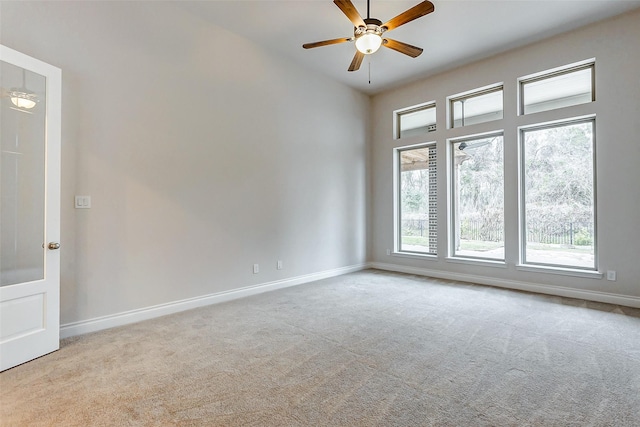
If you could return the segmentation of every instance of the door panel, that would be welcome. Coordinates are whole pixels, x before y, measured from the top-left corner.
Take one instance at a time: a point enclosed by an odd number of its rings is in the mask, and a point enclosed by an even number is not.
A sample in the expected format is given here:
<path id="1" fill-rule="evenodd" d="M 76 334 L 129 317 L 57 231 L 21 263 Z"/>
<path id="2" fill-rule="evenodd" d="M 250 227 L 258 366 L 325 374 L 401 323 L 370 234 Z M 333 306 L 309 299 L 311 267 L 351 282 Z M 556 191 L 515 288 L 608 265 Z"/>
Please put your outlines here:
<path id="1" fill-rule="evenodd" d="M 45 299 L 46 294 L 42 293 L 38 293 L 0 302 L 0 342 L 4 342 L 44 330 L 46 325 L 44 321 L 44 313 L 46 312 Z"/>
<path id="2" fill-rule="evenodd" d="M 61 74 L 59 69 L 0 45 L 0 139 L 0 370 L 4 370 L 55 350 L 59 349 L 59 250 L 49 250 L 49 242 L 59 242 L 60 154 L 60 102 Z"/>

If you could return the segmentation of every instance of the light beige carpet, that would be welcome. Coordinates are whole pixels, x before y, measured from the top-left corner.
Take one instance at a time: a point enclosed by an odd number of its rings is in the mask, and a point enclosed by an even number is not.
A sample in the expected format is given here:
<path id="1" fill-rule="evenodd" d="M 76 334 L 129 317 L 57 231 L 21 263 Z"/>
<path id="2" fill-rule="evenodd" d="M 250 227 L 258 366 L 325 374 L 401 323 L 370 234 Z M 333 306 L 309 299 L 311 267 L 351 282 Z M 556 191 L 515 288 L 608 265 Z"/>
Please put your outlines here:
<path id="1" fill-rule="evenodd" d="M 640 310 L 564 298 L 543 296 L 480 286 L 370 270 L 65 340 L 57 352 L 0 374 L 0 414 L 2 425 L 11 426 L 193 426 L 531 426 L 640 426 Z"/>

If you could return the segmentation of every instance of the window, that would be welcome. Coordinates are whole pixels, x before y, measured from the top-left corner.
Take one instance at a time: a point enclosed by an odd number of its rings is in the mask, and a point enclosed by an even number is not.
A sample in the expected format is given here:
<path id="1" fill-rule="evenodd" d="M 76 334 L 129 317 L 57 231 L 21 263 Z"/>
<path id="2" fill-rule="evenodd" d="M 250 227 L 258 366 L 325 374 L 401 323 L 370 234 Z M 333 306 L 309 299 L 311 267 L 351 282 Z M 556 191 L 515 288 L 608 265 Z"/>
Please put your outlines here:
<path id="1" fill-rule="evenodd" d="M 403 138 L 422 134 L 436 130 L 436 107 L 434 103 L 429 103 L 424 105 L 413 107 L 395 112 L 396 116 L 396 131 L 395 138 Z"/>
<path id="2" fill-rule="evenodd" d="M 527 114 L 587 103 L 595 100 L 594 81 L 594 62 L 584 65 L 574 66 L 553 72 L 547 72 L 541 76 L 520 79 L 521 114 Z"/>
<path id="3" fill-rule="evenodd" d="M 504 170 L 503 137 L 501 133 L 472 138 L 451 140 L 451 187 L 452 233 L 450 237 L 452 246 L 452 255 L 456 257 L 477 258 L 495 260 L 504 260 Z"/>
<path id="4" fill-rule="evenodd" d="M 501 119 L 503 118 L 503 90 L 502 86 L 498 86 L 476 91 L 474 93 L 454 96 L 449 98 L 450 108 L 450 124 L 451 128 L 456 128 Z"/>
<path id="5" fill-rule="evenodd" d="M 399 251 L 423 254 L 437 254 L 436 169 L 436 148 L 435 143 L 418 147 L 404 148 L 397 149 L 397 189 L 398 201 L 397 242 Z"/>
<path id="6" fill-rule="evenodd" d="M 582 277 L 599 277 L 596 220 L 595 105 L 595 59 L 589 59 L 517 78 L 518 99 L 511 99 L 511 105 L 519 107 L 504 111 L 504 84 L 496 83 L 447 97 L 445 127 L 434 134 L 434 142 L 413 144 L 394 149 L 394 250 L 401 255 L 426 255 L 435 260 L 438 256 L 436 162 L 436 144 L 447 153 L 446 166 L 446 195 L 440 195 L 440 202 L 446 201 L 446 233 L 440 235 L 441 252 L 448 262 L 505 267 L 508 261 L 518 258 L 517 270 L 545 272 Z M 436 127 L 436 103 L 432 101 L 394 111 L 394 137 L 401 138 L 424 135 Z M 473 131 L 461 127 L 503 119 L 507 121 L 488 123 Z M 505 230 L 505 216 L 508 212 L 507 222 L 515 226 Z M 505 241 L 514 242 L 506 248 L 511 252 L 505 254 Z M 505 194 L 505 183 L 513 190 Z M 539 111 L 548 111 L 541 115 L 530 114 Z"/>
<path id="7" fill-rule="evenodd" d="M 521 209 L 522 221 L 521 234 L 523 263 L 596 270 L 595 243 L 595 204 L 594 119 L 589 119 L 558 124 L 538 126 L 521 130 Z"/>

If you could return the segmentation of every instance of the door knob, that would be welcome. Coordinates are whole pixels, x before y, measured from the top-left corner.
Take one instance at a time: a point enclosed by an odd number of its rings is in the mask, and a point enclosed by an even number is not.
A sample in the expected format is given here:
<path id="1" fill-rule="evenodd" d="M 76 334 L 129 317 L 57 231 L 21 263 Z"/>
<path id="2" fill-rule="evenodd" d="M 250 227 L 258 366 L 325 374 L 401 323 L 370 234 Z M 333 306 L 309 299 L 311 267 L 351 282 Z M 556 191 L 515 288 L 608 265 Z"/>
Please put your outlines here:
<path id="1" fill-rule="evenodd" d="M 60 244 L 57 242 L 51 242 L 48 244 L 48 248 L 51 250 L 56 250 L 60 248 Z"/>

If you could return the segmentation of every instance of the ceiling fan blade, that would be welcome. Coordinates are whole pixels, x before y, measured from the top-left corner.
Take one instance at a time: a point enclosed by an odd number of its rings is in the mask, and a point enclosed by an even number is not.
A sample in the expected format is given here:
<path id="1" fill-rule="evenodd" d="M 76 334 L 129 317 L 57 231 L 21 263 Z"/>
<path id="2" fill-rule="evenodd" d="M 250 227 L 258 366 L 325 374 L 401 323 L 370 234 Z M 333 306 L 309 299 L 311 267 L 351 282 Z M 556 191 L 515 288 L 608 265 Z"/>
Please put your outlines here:
<path id="1" fill-rule="evenodd" d="M 423 51 L 423 49 L 409 44 L 390 39 L 383 39 L 383 46 L 394 50 L 414 58 L 420 55 Z"/>
<path id="2" fill-rule="evenodd" d="M 351 41 L 351 38 L 337 38 L 339 39 L 334 39 L 321 41 L 310 43 L 303 44 L 302 48 L 308 49 L 313 48 L 330 45 L 342 43 Z"/>
<path id="3" fill-rule="evenodd" d="M 350 0 L 334 0 L 334 2 L 342 11 L 348 18 L 352 22 L 355 27 L 366 26 L 364 21 L 355 7 Z"/>
<path id="4" fill-rule="evenodd" d="M 381 26 L 386 28 L 386 32 L 391 30 L 430 13 L 435 10 L 435 6 L 429 1 L 424 1 L 409 9 L 385 23 Z"/>
<path id="5" fill-rule="evenodd" d="M 359 69 L 362 62 L 364 58 L 365 54 L 361 53 L 360 51 L 356 51 L 355 55 L 352 61 L 348 70 L 349 71 L 356 71 Z"/>

